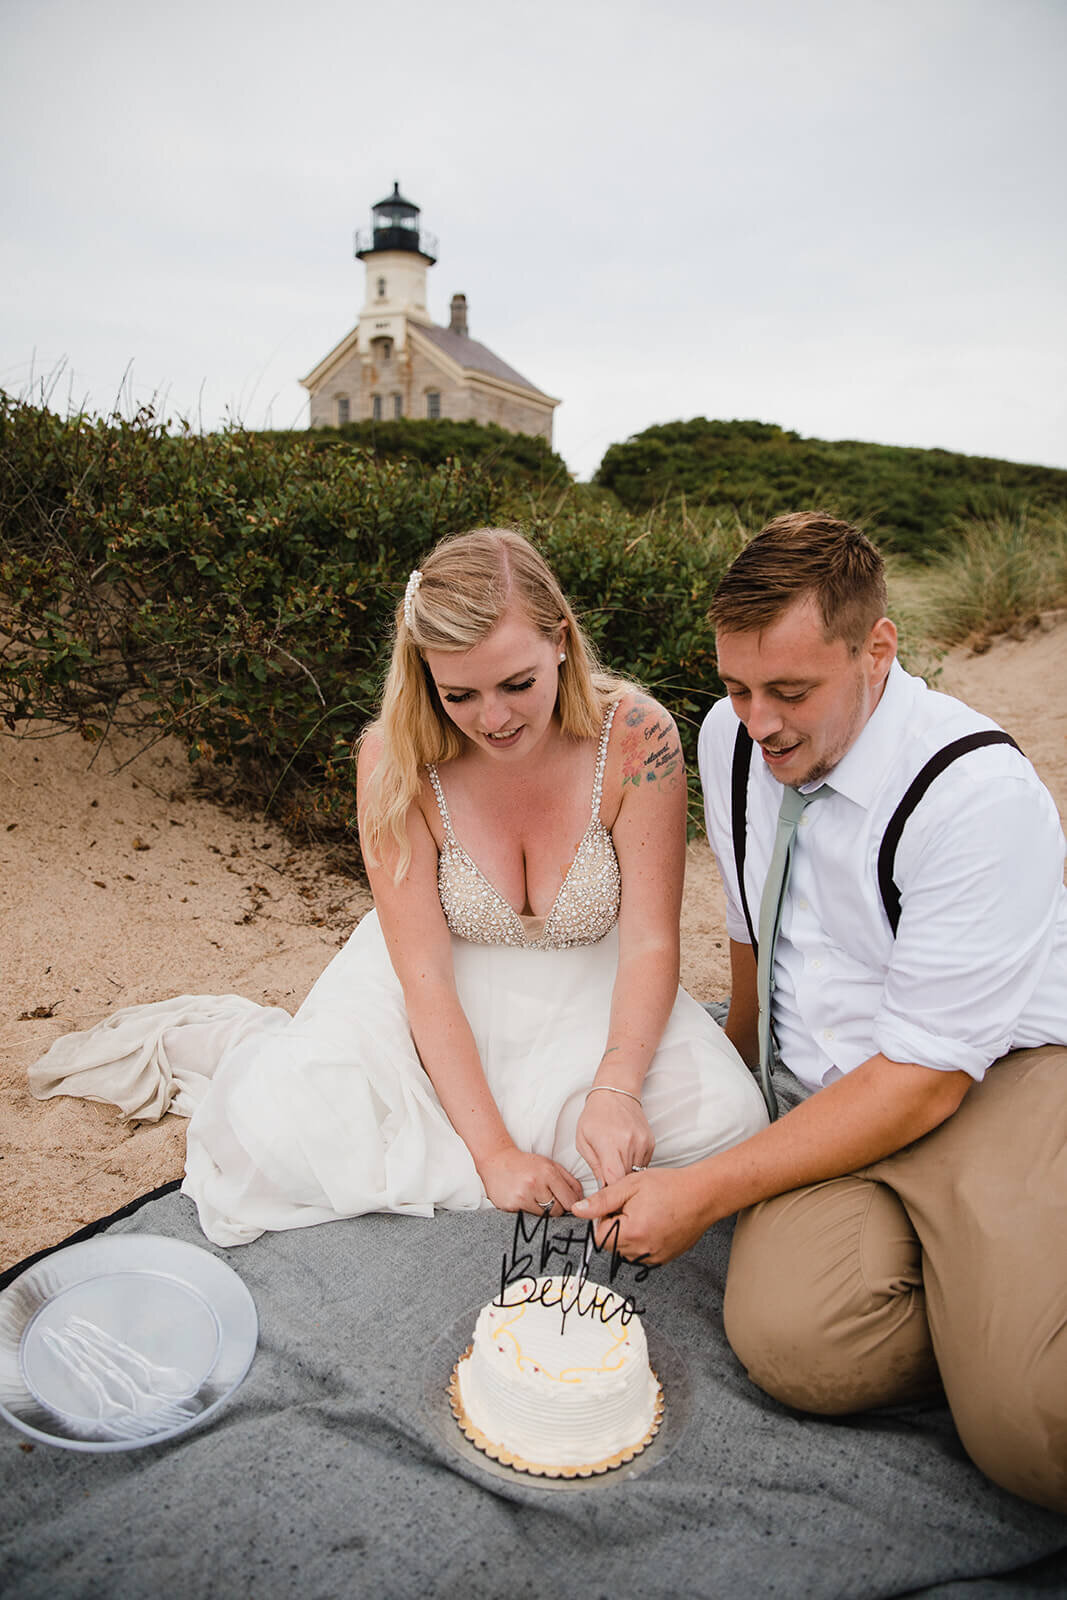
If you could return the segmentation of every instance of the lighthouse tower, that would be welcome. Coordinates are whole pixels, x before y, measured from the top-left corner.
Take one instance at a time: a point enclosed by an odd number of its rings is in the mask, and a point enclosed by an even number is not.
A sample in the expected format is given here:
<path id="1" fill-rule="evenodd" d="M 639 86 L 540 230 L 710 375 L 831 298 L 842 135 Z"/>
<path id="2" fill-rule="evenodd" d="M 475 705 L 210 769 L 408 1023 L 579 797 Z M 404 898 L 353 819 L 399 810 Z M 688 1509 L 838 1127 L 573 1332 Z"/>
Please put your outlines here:
<path id="1" fill-rule="evenodd" d="M 553 409 L 560 402 L 541 391 L 468 333 L 466 295 L 452 295 L 448 326 L 436 325 L 427 308 L 427 271 L 437 260 L 437 239 L 421 227 L 420 208 L 402 195 L 396 182 L 391 195 L 372 206 L 370 227 L 356 231 L 354 254 L 365 266 L 364 300 L 357 325 L 301 382 L 310 394 L 310 426 L 339 426 L 358 421 L 382 422 L 402 418 L 470 420 L 551 439 Z"/>
<path id="2" fill-rule="evenodd" d="M 420 207 L 402 197 L 396 182 L 392 195 L 372 206 L 372 227 L 356 230 L 353 254 L 365 264 L 365 296 L 359 326 L 361 354 L 369 354 L 375 339 L 390 339 L 396 352 L 406 349 L 406 318 L 429 323 L 426 290 L 427 268 L 436 262 L 437 239 L 420 228 Z"/>

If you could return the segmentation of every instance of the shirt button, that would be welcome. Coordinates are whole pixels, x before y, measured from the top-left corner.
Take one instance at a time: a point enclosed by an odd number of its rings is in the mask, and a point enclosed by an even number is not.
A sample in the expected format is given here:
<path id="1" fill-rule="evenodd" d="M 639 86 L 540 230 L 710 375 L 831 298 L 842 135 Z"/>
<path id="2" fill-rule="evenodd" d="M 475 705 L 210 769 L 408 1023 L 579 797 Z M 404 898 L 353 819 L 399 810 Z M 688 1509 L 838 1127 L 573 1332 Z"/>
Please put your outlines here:
<path id="1" fill-rule="evenodd" d="M 814 970 L 820 970 L 823 964 L 821 958 L 813 958 L 810 963 L 811 968 Z"/>
<path id="2" fill-rule="evenodd" d="M 832 1029 L 823 1029 L 823 1038 L 828 1041 L 832 1041 L 834 1037 L 834 1033 Z"/>
<path id="3" fill-rule="evenodd" d="M 798 908 L 805 911 L 810 908 L 807 899 L 802 897 L 797 900 Z"/>
<path id="4" fill-rule="evenodd" d="M 809 823 L 809 818 L 806 812 L 800 816 L 799 826 L 806 827 Z"/>

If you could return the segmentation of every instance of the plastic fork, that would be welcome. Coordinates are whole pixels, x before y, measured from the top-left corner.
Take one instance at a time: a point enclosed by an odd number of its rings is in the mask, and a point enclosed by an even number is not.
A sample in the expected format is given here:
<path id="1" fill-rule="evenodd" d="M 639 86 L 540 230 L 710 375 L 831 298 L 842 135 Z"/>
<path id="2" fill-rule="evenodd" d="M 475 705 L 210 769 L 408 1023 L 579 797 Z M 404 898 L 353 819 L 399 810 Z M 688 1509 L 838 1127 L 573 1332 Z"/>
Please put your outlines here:
<path id="1" fill-rule="evenodd" d="M 92 1398 L 96 1419 L 120 1437 L 144 1437 L 161 1429 L 188 1421 L 195 1413 L 168 1400 L 145 1391 L 90 1337 L 68 1326 L 61 1331 L 47 1329 L 43 1335 L 44 1342 L 60 1362 L 82 1385 Z M 87 1325 L 96 1332 L 95 1325 Z"/>
<path id="2" fill-rule="evenodd" d="M 105 1357 L 124 1364 L 127 1375 L 138 1379 L 141 1387 L 150 1394 L 166 1399 L 187 1398 L 196 1392 L 197 1382 L 189 1372 L 184 1369 L 151 1362 L 133 1348 L 84 1318 L 75 1315 L 70 1317 L 65 1326 L 73 1333 L 79 1335 Z"/>

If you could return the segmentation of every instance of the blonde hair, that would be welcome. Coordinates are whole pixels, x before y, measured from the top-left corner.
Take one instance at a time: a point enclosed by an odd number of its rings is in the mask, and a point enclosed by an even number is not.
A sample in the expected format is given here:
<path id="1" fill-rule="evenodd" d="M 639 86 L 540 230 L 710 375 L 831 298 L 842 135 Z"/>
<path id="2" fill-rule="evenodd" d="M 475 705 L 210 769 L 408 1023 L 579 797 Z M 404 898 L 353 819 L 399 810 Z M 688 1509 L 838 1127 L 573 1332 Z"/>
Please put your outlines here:
<path id="1" fill-rule="evenodd" d="M 381 738 L 383 750 L 366 791 L 361 819 L 361 844 L 366 861 L 377 866 L 383 844 L 397 848 L 396 882 L 403 878 L 411 861 L 406 819 L 420 788 L 421 768 L 455 759 L 467 742 L 445 710 L 424 660 L 425 650 L 467 652 L 484 640 L 509 608 L 517 607 L 542 636 L 556 641 L 566 623 L 566 660 L 560 664 L 557 708 L 563 734 L 578 740 L 598 735 L 606 706 L 635 686 L 603 671 L 552 571 L 538 551 L 519 533 L 506 529 L 485 528 L 443 539 L 420 564 L 421 581 L 409 583 L 405 599 L 397 605 L 392 651 L 378 718 L 363 733 Z"/>

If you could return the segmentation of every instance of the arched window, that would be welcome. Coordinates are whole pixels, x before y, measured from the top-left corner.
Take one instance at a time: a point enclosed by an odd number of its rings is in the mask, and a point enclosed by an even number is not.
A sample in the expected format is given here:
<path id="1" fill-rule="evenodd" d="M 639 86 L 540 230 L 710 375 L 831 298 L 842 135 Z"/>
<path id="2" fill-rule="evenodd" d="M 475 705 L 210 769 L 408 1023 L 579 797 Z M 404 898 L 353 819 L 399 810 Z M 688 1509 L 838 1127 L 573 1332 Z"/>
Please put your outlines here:
<path id="1" fill-rule="evenodd" d="M 380 299 L 386 297 L 386 280 L 384 276 L 379 276 L 377 280 L 377 295 Z"/>
<path id="2" fill-rule="evenodd" d="M 440 392 L 436 391 L 428 391 L 426 395 L 427 410 L 426 413 L 428 419 L 439 419 L 441 414 L 440 406 L 441 398 Z"/>

